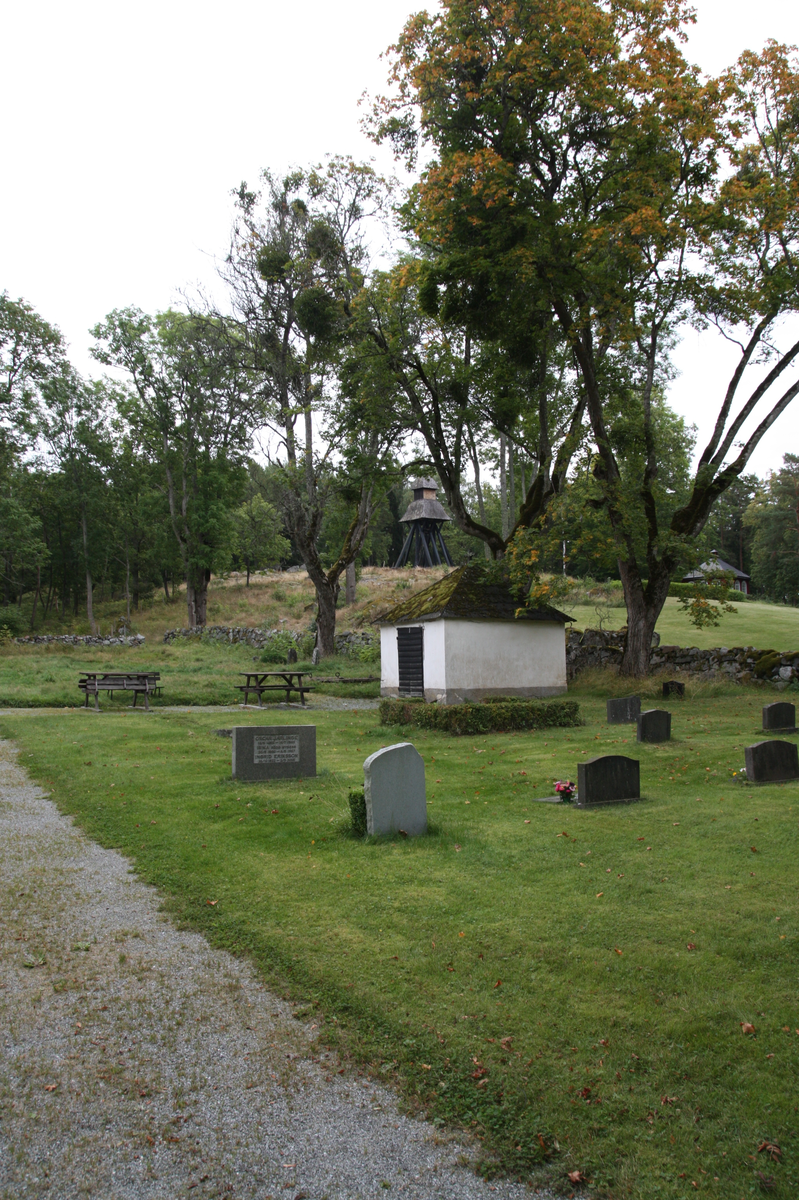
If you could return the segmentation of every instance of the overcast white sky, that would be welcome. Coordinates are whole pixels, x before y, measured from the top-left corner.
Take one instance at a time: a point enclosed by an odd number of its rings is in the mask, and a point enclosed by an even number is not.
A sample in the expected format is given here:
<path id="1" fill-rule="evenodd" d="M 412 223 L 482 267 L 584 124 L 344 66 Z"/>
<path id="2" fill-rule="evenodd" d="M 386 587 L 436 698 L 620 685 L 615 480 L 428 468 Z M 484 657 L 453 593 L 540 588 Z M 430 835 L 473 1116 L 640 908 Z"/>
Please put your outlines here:
<path id="1" fill-rule="evenodd" d="M 243 178 L 254 184 L 261 168 L 318 162 L 329 152 L 368 158 L 377 152 L 359 130 L 358 96 L 383 90 L 387 65 L 378 58 L 422 0 L 339 0 L 336 4 L 309 0 L 301 5 L 262 1 L 141 0 L 135 5 L 89 0 L 29 0 L 5 7 L 0 22 L 4 51 L 0 87 L 4 176 L 0 190 L 0 289 L 24 298 L 65 333 L 76 366 L 91 371 L 88 329 L 113 308 L 134 304 L 150 312 L 179 301 L 179 290 L 215 286 L 214 256 L 225 253 L 232 211 L 230 192 Z M 697 0 L 698 23 L 689 41 L 689 55 L 707 72 L 719 71 L 746 48 L 759 48 L 768 37 L 799 43 L 799 5 L 783 0 Z M 675 355 L 682 374 L 672 388 L 672 404 L 706 432 L 725 377 L 725 352 L 712 335 L 690 335 Z M 799 450 L 799 409 L 783 416 L 751 464 L 760 473 L 779 465 L 784 450 Z M 391 169 L 385 153 L 380 166 Z"/>

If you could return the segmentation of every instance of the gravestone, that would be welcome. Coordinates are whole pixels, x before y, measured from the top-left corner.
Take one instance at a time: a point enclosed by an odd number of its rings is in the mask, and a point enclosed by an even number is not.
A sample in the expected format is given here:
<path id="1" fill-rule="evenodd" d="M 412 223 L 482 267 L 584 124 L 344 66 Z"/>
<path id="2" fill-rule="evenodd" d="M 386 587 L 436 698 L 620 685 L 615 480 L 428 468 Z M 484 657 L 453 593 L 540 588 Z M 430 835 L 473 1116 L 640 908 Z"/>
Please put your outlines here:
<path id="1" fill-rule="evenodd" d="M 415 836 L 427 832 L 427 816 L 424 761 L 411 743 L 400 743 L 378 750 L 364 761 L 364 791 L 367 814 L 367 831 L 370 835 L 403 832 L 409 836 Z"/>
<path id="2" fill-rule="evenodd" d="M 776 702 L 764 706 L 762 710 L 762 726 L 764 730 L 775 731 L 793 731 L 796 727 L 796 711 L 794 705 L 786 702 Z"/>
<path id="3" fill-rule="evenodd" d="M 778 782 L 799 780 L 799 750 L 795 743 L 776 740 L 761 741 L 745 748 L 745 762 L 748 781 L 754 783 Z"/>
<path id="4" fill-rule="evenodd" d="M 288 650 L 286 659 L 287 665 L 292 665 L 298 663 L 298 653 L 296 648 L 292 647 Z"/>
<path id="5" fill-rule="evenodd" d="M 674 697 L 684 699 L 685 695 L 685 683 L 675 680 L 663 681 L 662 690 L 662 694 L 664 698 L 669 698 Z"/>
<path id="6" fill-rule="evenodd" d="M 620 755 L 608 755 L 598 757 L 578 764 L 578 792 L 577 807 L 586 807 L 640 799 L 640 772 L 639 761 Z"/>
<path id="7" fill-rule="evenodd" d="M 247 781 L 264 781 L 274 779 L 316 777 L 316 727 L 312 725 L 255 726 L 234 727 L 232 731 L 232 777 Z"/>
<path id="8" fill-rule="evenodd" d="M 637 738 L 638 742 L 659 743 L 670 740 L 671 732 L 671 713 L 666 710 L 652 709 L 644 712 L 639 715 L 637 723 Z"/>
<path id="9" fill-rule="evenodd" d="M 607 700 L 607 724 L 636 723 L 641 710 L 640 696 L 635 695 L 621 698 Z"/>

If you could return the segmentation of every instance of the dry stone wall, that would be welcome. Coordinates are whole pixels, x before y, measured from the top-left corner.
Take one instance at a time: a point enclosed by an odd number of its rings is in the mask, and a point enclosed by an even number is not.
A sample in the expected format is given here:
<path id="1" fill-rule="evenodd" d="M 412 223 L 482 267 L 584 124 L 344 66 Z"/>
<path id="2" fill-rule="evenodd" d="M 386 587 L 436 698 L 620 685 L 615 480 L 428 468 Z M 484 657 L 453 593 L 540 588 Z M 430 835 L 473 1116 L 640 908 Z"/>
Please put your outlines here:
<path id="1" fill-rule="evenodd" d="M 287 631 L 249 627 L 215 626 L 196 626 L 166 631 L 163 639 L 165 643 L 170 644 L 179 639 L 187 639 L 202 638 L 223 644 L 234 644 L 243 643 L 256 649 L 265 649 L 273 639 L 291 639 L 296 645 L 309 636 L 310 631 Z M 372 646 L 376 640 L 376 635 L 371 631 L 353 631 L 335 635 L 336 653 L 344 655 L 356 653 L 359 648 Z"/>
<path id="2" fill-rule="evenodd" d="M 60 635 L 47 635 L 43 634 L 18 637 L 13 639 L 16 644 L 24 645 L 31 644 L 56 644 L 80 646 L 139 646 L 145 642 L 145 636 L 140 634 L 128 636 Z"/>
<path id="3" fill-rule="evenodd" d="M 760 679 L 781 688 L 799 679 L 799 650 L 785 653 L 749 647 L 702 649 L 694 647 L 688 648 L 661 644 L 659 635 L 654 635 L 649 666 L 653 672 L 700 674 L 712 679 L 727 679 L 742 683 Z M 618 666 L 622 655 L 625 631 L 590 630 L 582 631 L 570 630 L 567 642 L 567 675 L 572 678 L 585 669 Z"/>

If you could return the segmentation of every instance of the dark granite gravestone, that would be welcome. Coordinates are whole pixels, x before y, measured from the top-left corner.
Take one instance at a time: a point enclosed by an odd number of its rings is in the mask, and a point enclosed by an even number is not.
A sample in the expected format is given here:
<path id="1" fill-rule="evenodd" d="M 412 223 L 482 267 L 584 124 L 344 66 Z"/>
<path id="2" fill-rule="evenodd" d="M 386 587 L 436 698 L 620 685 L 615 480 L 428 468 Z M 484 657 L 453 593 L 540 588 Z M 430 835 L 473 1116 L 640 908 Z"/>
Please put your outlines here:
<path id="1" fill-rule="evenodd" d="M 364 791 L 367 815 L 367 833 L 371 835 L 399 832 L 412 836 L 427 833 L 427 814 L 424 760 L 411 743 L 401 743 L 380 749 L 364 761 Z"/>
<path id="2" fill-rule="evenodd" d="M 624 801 L 640 799 L 640 772 L 638 760 L 619 755 L 609 755 L 598 757 L 578 764 L 578 792 L 577 807 L 587 807 Z"/>
<path id="3" fill-rule="evenodd" d="M 748 782 L 755 783 L 781 782 L 795 780 L 799 780 L 799 749 L 795 743 L 776 740 L 761 741 L 745 748 L 745 763 Z"/>
<path id="4" fill-rule="evenodd" d="M 671 732 L 671 713 L 666 710 L 651 709 L 644 712 L 639 715 L 637 723 L 637 742 L 660 743 L 670 740 Z"/>
<path id="5" fill-rule="evenodd" d="M 642 707 L 639 695 L 607 700 L 607 724 L 630 723 L 636 723 Z"/>
<path id="6" fill-rule="evenodd" d="M 685 695 L 685 683 L 675 680 L 663 681 L 662 690 L 662 694 L 664 698 L 669 698 L 674 697 L 684 699 Z"/>
<path id="7" fill-rule="evenodd" d="M 311 725 L 255 726 L 234 727 L 232 731 L 232 773 L 234 777 L 246 781 L 264 781 L 274 779 L 316 777 L 316 727 Z"/>
<path id="8" fill-rule="evenodd" d="M 288 665 L 296 664 L 298 661 L 298 653 L 296 648 L 292 647 L 288 649 L 286 661 Z"/>
<path id="9" fill-rule="evenodd" d="M 762 710 L 762 726 L 764 730 L 773 731 L 792 731 L 796 729 L 796 711 L 794 705 L 786 702 L 776 702 L 764 706 Z"/>

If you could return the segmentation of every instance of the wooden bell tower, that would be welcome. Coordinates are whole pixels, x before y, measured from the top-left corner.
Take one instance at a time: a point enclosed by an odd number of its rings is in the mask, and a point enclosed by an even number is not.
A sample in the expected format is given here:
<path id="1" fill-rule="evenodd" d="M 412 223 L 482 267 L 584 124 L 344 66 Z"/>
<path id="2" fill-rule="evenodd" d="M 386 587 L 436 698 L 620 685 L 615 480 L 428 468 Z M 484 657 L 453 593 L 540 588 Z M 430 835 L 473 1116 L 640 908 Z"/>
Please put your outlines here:
<path id="1" fill-rule="evenodd" d="M 451 520 L 436 497 L 437 483 L 429 479 L 412 480 L 413 499 L 404 515 L 399 520 L 409 525 L 409 531 L 394 567 L 399 568 L 412 561 L 414 566 L 432 566 L 453 565 L 441 531 L 444 522 Z"/>

